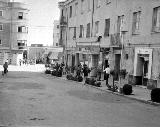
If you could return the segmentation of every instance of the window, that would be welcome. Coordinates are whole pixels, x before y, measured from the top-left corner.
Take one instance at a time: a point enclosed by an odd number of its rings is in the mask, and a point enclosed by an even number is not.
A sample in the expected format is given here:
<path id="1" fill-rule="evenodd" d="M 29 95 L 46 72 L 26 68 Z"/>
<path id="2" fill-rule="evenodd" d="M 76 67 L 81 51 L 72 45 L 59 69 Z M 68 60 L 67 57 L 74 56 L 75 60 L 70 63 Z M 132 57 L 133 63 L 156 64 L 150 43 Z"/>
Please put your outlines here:
<path id="1" fill-rule="evenodd" d="M 56 46 L 58 46 L 58 43 L 56 43 Z"/>
<path id="2" fill-rule="evenodd" d="M 0 45 L 2 45 L 2 40 L 0 38 Z"/>
<path id="3" fill-rule="evenodd" d="M 57 29 L 59 29 L 59 25 L 57 25 Z"/>
<path id="4" fill-rule="evenodd" d="M 18 32 L 26 32 L 27 33 L 28 32 L 28 28 L 24 26 L 19 26 L 18 28 Z"/>
<path id="5" fill-rule="evenodd" d="M 82 38 L 84 35 L 84 30 L 83 25 L 80 25 L 80 33 L 79 38 Z"/>
<path id="6" fill-rule="evenodd" d="M 18 19 L 23 19 L 23 12 L 19 12 L 18 15 Z"/>
<path id="7" fill-rule="evenodd" d="M 133 15 L 133 23 L 132 30 L 132 34 L 138 34 L 139 32 L 140 27 L 140 23 L 141 11 L 137 11 L 139 12 L 134 12 Z"/>
<path id="8" fill-rule="evenodd" d="M 85 0 L 81 0 L 81 14 L 83 14 L 85 10 Z"/>
<path id="9" fill-rule="evenodd" d="M 74 32 L 73 39 L 77 38 L 76 37 L 76 27 L 74 27 Z"/>
<path id="10" fill-rule="evenodd" d="M 62 9 L 61 13 L 62 17 L 64 14 L 63 13 L 63 9 Z"/>
<path id="11" fill-rule="evenodd" d="M 95 37 L 98 32 L 99 30 L 99 21 L 96 21 L 95 24 Z"/>
<path id="12" fill-rule="evenodd" d="M 152 31 L 155 31 L 160 32 L 160 7 L 157 7 L 153 9 L 153 16 L 152 27 Z"/>
<path id="13" fill-rule="evenodd" d="M 78 13 L 78 3 L 79 2 L 75 3 L 75 17 Z"/>
<path id="14" fill-rule="evenodd" d="M 117 33 L 120 33 L 121 31 L 122 25 L 124 22 L 124 15 L 120 16 L 118 16 L 117 27 Z"/>
<path id="15" fill-rule="evenodd" d="M 87 26 L 86 36 L 87 38 L 90 37 L 90 23 L 88 23 Z"/>
<path id="16" fill-rule="evenodd" d="M 70 14 L 69 16 L 71 19 L 72 15 L 72 6 L 70 6 Z"/>
<path id="17" fill-rule="evenodd" d="M 3 16 L 3 12 L 4 11 L 0 10 L 0 16 Z"/>
<path id="18" fill-rule="evenodd" d="M 0 24 L 0 31 L 3 31 L 3 24 Z"/>
<path id="19" fill-rule="evenodd" d="M 105 29 L 104 36 L 107 37 L 109 36 L 110 24 L 110 19 L 105 19 Z"/>
<path id="20" fill-rule="evenodd" d="M 18 46 L 26 46 L 27 42 L 27 40 L 17 40 Z"/>

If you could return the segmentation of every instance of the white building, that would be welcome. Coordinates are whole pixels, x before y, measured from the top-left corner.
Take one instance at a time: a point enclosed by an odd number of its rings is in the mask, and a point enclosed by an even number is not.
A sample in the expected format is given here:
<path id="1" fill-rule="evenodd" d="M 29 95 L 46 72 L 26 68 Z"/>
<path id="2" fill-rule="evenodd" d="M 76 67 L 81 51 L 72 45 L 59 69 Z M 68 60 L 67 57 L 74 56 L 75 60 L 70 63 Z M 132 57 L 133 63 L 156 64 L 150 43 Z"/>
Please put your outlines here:
<path id="1" fill-rule="evenodd" d="M 0 0 L 0 64 L 2 64 L 8 59 L 10 63 L 16 65 L 18 64 L 20 59 L 22 60 L 23 58 L 23 51 L 26 50 L 27 43 L 28 27 L 28 13 L 29 11 L 26 5 L 22 3 L 18 2 L 10 2 L 10 0 L 6 1 L 7 0 Z"/>

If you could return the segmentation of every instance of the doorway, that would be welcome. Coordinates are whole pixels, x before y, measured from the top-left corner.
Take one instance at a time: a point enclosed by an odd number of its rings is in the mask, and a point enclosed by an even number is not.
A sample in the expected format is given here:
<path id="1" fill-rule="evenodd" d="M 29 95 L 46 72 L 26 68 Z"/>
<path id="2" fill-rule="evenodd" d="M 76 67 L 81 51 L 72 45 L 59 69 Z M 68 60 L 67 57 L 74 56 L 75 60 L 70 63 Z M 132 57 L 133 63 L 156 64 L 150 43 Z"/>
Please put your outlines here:
<path id="1" fill-rule="evenodd" d="M 120 66 L 121 55 L 119 54 L 115 54 L 115 64 L 114 69 L 116 73 L 115 80 L 119 80 L 119 76 Z"/>
<path id="2" fill-rule="evenodd" d="M 104 70 L 106 68 L 108 64 L 108 60 L 105 60 L 104 63 Z"/>
<path id="3" fill-rule="evenodd" d="M 137 83 L 139 85 L 147 86 L 148 77 L 148 73 L 149 61 L 149 54 L 142 54 L 144 55 L 139 54 L 138 56 L 137 65 L 137 76 L 139 77 L 139 81 L 138 79 Z"/>

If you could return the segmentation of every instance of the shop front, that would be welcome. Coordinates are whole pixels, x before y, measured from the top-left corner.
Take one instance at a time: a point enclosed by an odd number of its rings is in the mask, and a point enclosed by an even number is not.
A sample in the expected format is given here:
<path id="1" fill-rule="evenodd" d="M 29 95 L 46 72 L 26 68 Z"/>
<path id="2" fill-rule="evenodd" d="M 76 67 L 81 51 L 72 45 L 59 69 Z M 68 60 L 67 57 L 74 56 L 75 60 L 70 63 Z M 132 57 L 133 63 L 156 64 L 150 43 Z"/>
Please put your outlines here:
<path id="1" fill-rule="evenodd" d="M 135 52 L 134 65 L 134 71 L 135 83 L 136 85 L 140 85 L 147 86 L 148 80 L 152 79 L 151 78 L 151 74 L 152 62 L 152 49 L 148 48 L 135 48 Z"/>
<path id="2" fill-rule="evenodd" d="M 99 58 L 99 54 L 100 48 L 96 46 L 84 46 L 81 45 L 77 46 L 75 54 L 76 58 L 75 61 L 76 59 L 75 65 L 76 63 L 76 67 L 80 62 L 83 66 L 84 62 L 89 68 L 97 67 L 98 66 Z"/>

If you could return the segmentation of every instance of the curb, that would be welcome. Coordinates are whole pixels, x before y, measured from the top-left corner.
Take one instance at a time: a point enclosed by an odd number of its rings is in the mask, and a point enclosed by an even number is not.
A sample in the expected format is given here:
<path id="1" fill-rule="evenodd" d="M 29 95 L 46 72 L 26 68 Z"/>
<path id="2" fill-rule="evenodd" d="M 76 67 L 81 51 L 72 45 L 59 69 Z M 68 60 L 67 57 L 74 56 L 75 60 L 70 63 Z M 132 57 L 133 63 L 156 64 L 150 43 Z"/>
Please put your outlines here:
<path id="1" fill-rule="evenodd" d="M 115 92 L 108 90 L 100 89 L 102 88 L 98 87 L 87 84 L 87 86 L 97 89 L 101 91 L 107 92 L 110 93 L 121 96 L 134 100 L 147 104 L 153 105 L 156 106 L 160 106 L 160 103 L 154 102 L 153 102 L 150 100 L 145 100 L 134 97 L 132 97 L 116 92 Z M 81 84 L 83 83 L 70 80 L 68 80 L 64 77 L 64 78 L 55 77 L 58 79 L 65 80 L 66 82 L 66 79 L 68 81 L 77 83 L 83 85 Z"/>
<path id="2" fill-rule="evenodd" d="M 96 89 L 110 93 L 121 96 L 134 100 L 144 103 L 156 106 L 160 106 L 160 103 L 153 102 L 150 100 L 145 100 L 133 97 L 130 97 L 126 95 L 118 93 L 119 92 L 113 92 L 108 90 L 104 90 L 98 87 L 94 87 L 95 86 L 89 85 L 93 87 L 94 88 L 96 88 Z"/>

